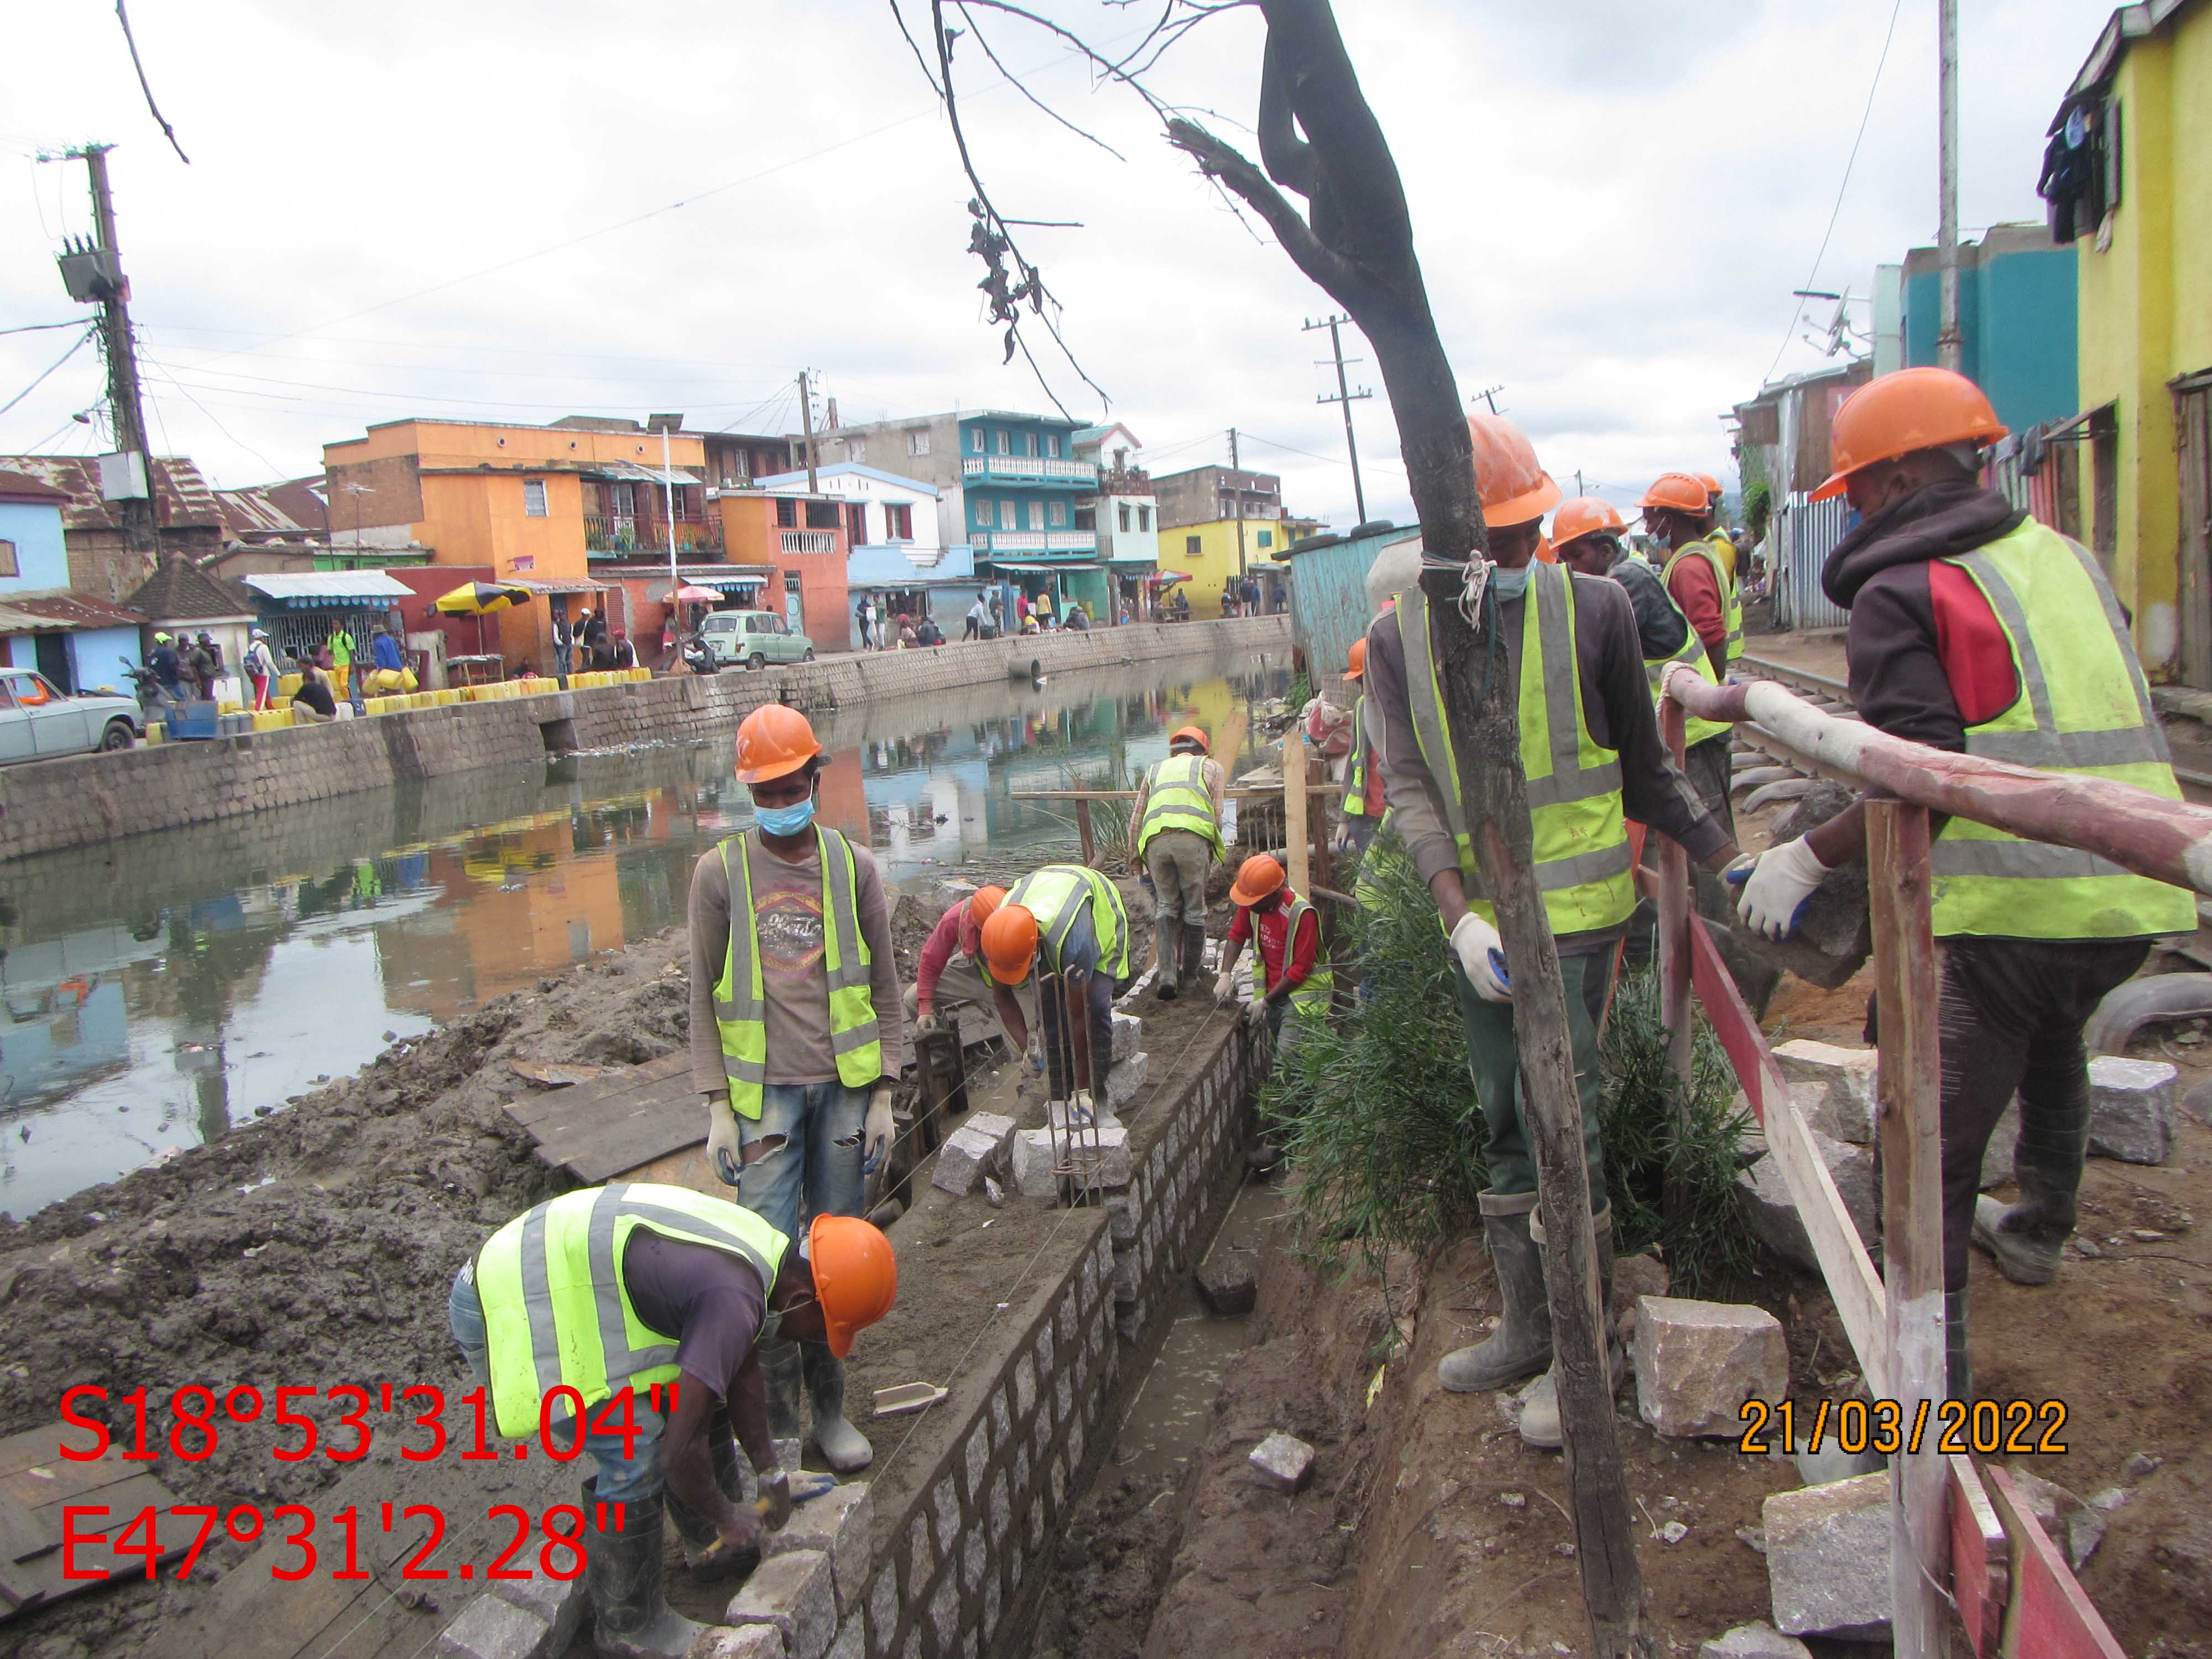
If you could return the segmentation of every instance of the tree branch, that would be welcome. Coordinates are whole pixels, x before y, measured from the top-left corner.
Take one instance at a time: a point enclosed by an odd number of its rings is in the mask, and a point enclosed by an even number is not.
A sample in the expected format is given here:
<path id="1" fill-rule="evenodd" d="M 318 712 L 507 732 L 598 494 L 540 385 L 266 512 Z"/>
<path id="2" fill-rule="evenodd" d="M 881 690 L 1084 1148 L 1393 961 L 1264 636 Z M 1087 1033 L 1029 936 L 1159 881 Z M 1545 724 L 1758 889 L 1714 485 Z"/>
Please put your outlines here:
<path id="1" fill-rule="evenodd" d="M 1168 123 L 1168 142 L 1193 157 L 1206 175 L 1220 182 L 1257 212 L 1300 270 L 1343 304 L 1355 311 L 1368 303 L 1376 290 L 1358 264 L 1322 243 L 1297 210 L 1243 154 L 1193 122 L 1176 118 Z"/>
<path id="2" fill-rule="evenodd" d="M 1298 136 L 1272 28 L 1263 57 L 1257 133 L 1261 161 L 1270 179 L 1309 198 L 1312 196 L 1315 165 L 1311 147 Z"/>
<path id="3" fill-rule="evenodd" d="M 941 99 L 945 96 L 944 89 L 931 70 L 904 20 L 899 0 L 888 0 L 898 27 L 933 92 Z"/>
<path id="4" fill-rule="evenodd" d="M 1113 156 L 1115 160 L 1125 161 L 1127 158 L 1108 143 L 1061 115 L 1029 90 L 1024 82 L 1000 59 L 981 30 L 969 14 L 968 0 L 956 0 L 977 44 L 1009 83 L 1030 103 L 1059 125 Z"/>

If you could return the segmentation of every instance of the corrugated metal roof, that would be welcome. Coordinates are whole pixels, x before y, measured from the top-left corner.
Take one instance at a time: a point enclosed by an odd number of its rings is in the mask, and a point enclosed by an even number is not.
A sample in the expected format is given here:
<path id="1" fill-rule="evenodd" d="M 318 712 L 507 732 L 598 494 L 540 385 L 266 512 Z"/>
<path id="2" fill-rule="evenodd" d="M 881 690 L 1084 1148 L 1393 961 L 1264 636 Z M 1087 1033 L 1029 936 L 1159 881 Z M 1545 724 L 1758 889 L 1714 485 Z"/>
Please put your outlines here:
<path id="1" fill-rule="evenodd" d="M 0 455 L 0 468 L 21 473 L 61 490 L 70 499 L 64 512 L 66 530 L 119 529 L 112 504 L 102 500 L 98 458 L 88 456 Z M 159 527 L 221 527 L 223 516 L 211 490 L 190 458 L 154 457 L 150 462 Z"/>
<path id="2" fill-rule="evenodd" d="M 37 618 L 40 628 L 72 629 L 143 626 L 147 619 L 136 611 L 86 594 L 70 592 L 34 596 L 15 595 L 0 596 L 0 605 Z"/>
<path id="3" fill-rule="evenodd" d="M 245 586 L 276 602 L 295 605 L 331 600 L 402 600 L 414 597 L 415 591 L 380 569 L 344 572 L 255 573 L 239 578 Z"/>

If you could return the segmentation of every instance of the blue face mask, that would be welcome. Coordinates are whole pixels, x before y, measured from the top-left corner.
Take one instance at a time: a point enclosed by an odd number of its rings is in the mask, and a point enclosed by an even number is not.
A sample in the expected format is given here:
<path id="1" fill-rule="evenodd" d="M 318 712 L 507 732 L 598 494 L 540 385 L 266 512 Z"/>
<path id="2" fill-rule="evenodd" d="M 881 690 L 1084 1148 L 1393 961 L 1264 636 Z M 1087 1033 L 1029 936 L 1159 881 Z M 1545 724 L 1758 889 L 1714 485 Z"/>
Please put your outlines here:
<path id="1" fill-rule="evenodd" d="M 755 821 L 757 827 L 766 834 L 784 836 L 795 836 L 808 827 L 813 819 L 815 808 L 811 794 L 792 806 L 771 809 L 755 806 Z"/>
<path id="2" fill-rule="evenodd" d="M 1517 599 L 1524 596 L 1531 578 L 1533 563 L 1510 569 L 1501 567 L 1493 568 L 1490 579 L 1501 601 Z"/>

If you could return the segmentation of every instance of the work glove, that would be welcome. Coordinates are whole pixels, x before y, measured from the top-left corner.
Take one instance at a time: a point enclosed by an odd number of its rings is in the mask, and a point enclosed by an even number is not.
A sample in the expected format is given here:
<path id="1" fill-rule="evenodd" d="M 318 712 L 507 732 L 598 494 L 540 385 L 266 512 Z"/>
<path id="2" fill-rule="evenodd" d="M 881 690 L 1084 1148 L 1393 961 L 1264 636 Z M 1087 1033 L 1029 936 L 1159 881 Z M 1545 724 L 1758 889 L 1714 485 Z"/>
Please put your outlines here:
<path id="1" fill-rule="evenodd" d="M 944 1018 L 932 1012 L 919 1012 L 913 1029 L 914 1034 L 917 1037 L 933 1035 L 942 1030 L 944 1027 Z"/>
<path id="2" fill-rule="evenodd" d="M 1742 888 L 1737 910 L 1743 923 L 1770 940 L 1781 941 L 1795 931 L 1811 897 L 1828 871 L 1801 836 L 1761 854 L 1742 855 L 1724 872 L 1726 880 Z"/>
<path id="3" fill-rule="evenodd" d="M 1472 988 L 1481 1000 L 1495 1003 L 1510 1002 L 1513 996 L 1498 929 L 1471 910 L 1456 923 L 1450 934 L 1450 945 Z"/>
<path id="4" fill-rule="evenodd" d="M 884 1161 L 894 1133 L 891 1084 L 888 1079 L 878 1080 L 872 1092 L 863 1128 L 863 1142 L 866 1152 L 862 1174 L 872 1174 Z"/>
<path id="5" fill-rule="evenodd" d="M 1046 1068 L 1046 1058 L 1044 1051 L 1042 1031 L 1032 1035 L 1025 1054 L 1026 1062 L 1032 1072 L 1042 1073 Z"/>
<path id="6" fill-rule="evenodd" d="M 726 1094 L 719 1093 L 708 1097 L 708 1148 L 710 1167 L 721 1183 L 734 1187 L 739 1184 L 743 1161 L 738 1119 Z"/>
<path id="7" fill-rule="evenodd" d="M 759 1498 L 757 1509 L 769 1532 L 780 1531 L 789 1520 L 793 1506 L 789 1473 L 779 1469 L 775 1474 L 758 1479 Z"/>
<path id="8" fill-rule="evenodd" d="M 1232 969 L 1223 969 L 1214 981 L 1213 992 L 1216 1003 L 1225 1004 L 1234 1000 L 1236 990 L 1236 976 Z"/>
<path id="9" fill-rule="evenodd" d="M 1086 1127 L 1095 1121 L 1097 1114 L 1094 1096 L 1091 1091 L 1079 1087 L 1073 1091 L 1068 1109 L 1068 1122 Z"/>
<path id="10" fill-rule="evenodd" d="M 1255 998 L 1245 1007 L 1243 1018 L 1248 1030 L 1255 1034 L 1266 1025 L 1268 1017 L 1268 1005 L 1265 998 Z"/>

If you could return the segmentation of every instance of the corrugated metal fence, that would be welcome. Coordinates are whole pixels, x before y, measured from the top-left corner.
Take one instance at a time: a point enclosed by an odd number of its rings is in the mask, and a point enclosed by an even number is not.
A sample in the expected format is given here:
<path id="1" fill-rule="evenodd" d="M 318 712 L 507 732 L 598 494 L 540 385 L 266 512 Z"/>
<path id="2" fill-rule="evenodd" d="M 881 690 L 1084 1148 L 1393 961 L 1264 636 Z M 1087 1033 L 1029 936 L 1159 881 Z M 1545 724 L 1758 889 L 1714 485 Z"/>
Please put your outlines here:
<path id="1" fill-rule="evenodd" d="M 1772 576 L 1775 623 L 1782 629 L 1795 630 L 1844 628 L 1849 613 L 1829 600 L 1821 588 L 1820 574 L 1827 556 L 1844 534 L 1851 514 L 1846 501 L 1841 495 L 1816 503 L 1796 493 L 1780 509 L 1771 541 L 1778 552 L 1778 565 Z"/>

